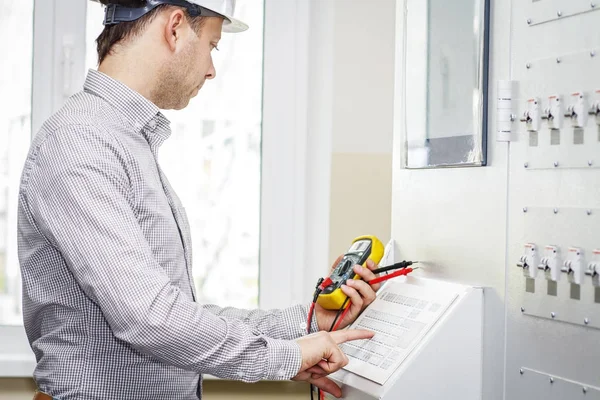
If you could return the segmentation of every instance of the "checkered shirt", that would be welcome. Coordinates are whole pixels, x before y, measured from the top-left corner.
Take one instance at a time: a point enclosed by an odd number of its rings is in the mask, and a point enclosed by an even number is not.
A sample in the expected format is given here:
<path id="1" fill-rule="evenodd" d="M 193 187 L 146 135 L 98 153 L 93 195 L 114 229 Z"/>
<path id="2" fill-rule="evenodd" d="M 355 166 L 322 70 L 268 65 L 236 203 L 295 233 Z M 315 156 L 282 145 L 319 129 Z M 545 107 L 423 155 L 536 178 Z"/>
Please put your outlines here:
<path id="1" fill-rule="evenodd" d="M 247 382 L 290 379 L 298 372 L 301 362 L 300 348 L 294 340 L 304 334 L 307 306 L 298 306 L 273 311 L 243 310 L 196 304 L 192 274 L 192 244 L 185 210 L 157 162 L 157 150 L 170 134 L 169 122 L 154 104 L 123 84 L 97 71 L 90 70 L 83 91 L 75 95 L 45 123 L 34 139 L 24 166 L 19 193 L 18 232 L 19 256 L 23 281 L 23 303 L 25 328 L 37 361 L 34 377 L 40 389 L 61 400 L 148 400 L 153 399 L 188 400 L 201 398 L 202 374 Z"/>

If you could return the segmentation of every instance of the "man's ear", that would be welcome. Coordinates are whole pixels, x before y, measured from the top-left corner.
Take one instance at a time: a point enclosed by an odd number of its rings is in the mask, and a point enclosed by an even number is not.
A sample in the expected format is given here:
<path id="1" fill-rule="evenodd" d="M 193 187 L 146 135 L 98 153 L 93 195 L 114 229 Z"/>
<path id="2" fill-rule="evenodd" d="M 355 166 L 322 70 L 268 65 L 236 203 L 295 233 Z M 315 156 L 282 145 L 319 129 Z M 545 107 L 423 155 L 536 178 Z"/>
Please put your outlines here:
<path id="1" fill-rule="evenodd" d="M 184 33 L 184 27 L 186 23 L 186 19 L 185 12 L 181 9 L 175 8 L 166 14 L 166 23 L 164 26 L 164 37 L 171 50 L 171 51 L 175 51 L 178 41 L 181 40 Z"/>

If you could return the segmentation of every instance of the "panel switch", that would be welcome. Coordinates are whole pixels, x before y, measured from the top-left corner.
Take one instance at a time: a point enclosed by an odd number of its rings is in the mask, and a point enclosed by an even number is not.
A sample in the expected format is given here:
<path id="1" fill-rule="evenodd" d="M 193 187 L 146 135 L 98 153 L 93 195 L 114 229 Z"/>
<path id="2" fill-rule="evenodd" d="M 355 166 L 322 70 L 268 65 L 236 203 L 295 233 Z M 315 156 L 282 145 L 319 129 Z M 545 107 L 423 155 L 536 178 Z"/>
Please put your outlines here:
<path id="1" fill-rule="evenodd" d="M 517 264 L 517 266 L 523 269 L 523 274 L 527 277 L 536 279 L 537 271 L 536 267 L 539 263 L 536 244 L 531 243 L 527 243 L 525 246 L 524 253 Z"/>
<path id="2" fill-rule="evenodd" d="M 567 275 L 569 282 L 579 285 L 581 285 L 583 279 L 584 271 L 583 250 L 575 247 L 570 247 L 568 253 L 567 258 L 564 262 L 562 269 L 562 271 L 568 274 Z"/>
<path id="3" fill-rule="evenodd" d="M 595 286 L 600 286 L 600 249 L 595 249 L 593 252 L 593 259 L 588 265 L 587 269 L 585 273 L 592 277 L 592 281 Z"/>
<path id="4" fill-rule="evenodd" d="M 527 109 L 524 113 L 521 121 L 526 123 L 527 131 L 534 132 L 538 132 L 540 127 L 540 122 L 541 118 L 540 113 L 540 105 L 539 98 L 532 98 L 527 101 Z"/>
<path id="5" fill-rule="evenodd" d="M 594 103 L 591 106 L 589 113 L 590 115 L 595 116 L 597 125 L 600 125 L 600 90 L 598 90 L 594 93 L 596 94 L 596 99 Z"/>
<path id="6" fill-rule="evenodd" d="M 554 95 L 549 97 L 548 107 L 544 110 L 544 114 L 542 115 L 542 119 L 547 120 L 549 129 L 553 130 L 557 130 L 562 128 L 563 119 L 564 111 L 563 113 L 562 101 L 559 95 Z"/>
<path id="7" fill-rule="evenodd" d="M 559 255 L 559 250 L 557 246 L 550 245 L 545 247 L 545 256 L 541 258 L 540 263 L 538 266 L 538 269 L 544 270 L 546 279 L 552 281 L 558 281 L 560 276 Z"/>
<path id="8" fill-rule="evenodd" d="M 571 118 L 571 125 L 575 128 L 585 128 L 587 121 L 589 110 L 586 104 L 585 94 L 582 92 L 576 92 L 571 95 L 571 105 L 567 109 L 565 113 L 565 117 Z"/>

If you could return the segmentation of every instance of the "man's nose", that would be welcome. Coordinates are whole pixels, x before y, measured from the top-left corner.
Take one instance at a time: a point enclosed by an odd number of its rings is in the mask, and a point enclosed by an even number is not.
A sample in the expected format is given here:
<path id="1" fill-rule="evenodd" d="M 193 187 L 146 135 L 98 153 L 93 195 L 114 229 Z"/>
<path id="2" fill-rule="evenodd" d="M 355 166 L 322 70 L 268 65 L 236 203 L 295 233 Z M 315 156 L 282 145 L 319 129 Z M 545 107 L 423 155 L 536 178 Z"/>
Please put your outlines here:
<path id="1" fill-rule="evenodd" d="M 206 79 L 214 79 L 216 76 L 216 70 L 214 66 L 214 64 L 211 59 L 211 64 L 210 68 L 207 73 L 206 75 Z"/>

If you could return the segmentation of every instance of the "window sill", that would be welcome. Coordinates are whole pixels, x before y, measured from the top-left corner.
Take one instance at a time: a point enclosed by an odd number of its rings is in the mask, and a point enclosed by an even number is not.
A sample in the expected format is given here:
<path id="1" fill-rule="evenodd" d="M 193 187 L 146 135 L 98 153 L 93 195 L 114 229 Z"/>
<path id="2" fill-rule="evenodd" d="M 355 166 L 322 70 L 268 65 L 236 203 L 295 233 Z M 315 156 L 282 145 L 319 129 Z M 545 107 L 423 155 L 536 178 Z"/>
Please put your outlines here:
<path id="1" fill-rule="evenodd" d="M 36 363 L 35 358 L 33 354 L 29 355 L 23 354 L 0 354 L 0 378 L 32 378 Z"/>
<path id="2" fill-rule="evenodd" d="M 33 355 L 30 356 L 21 354 L 2 354 L 0 357 L 0 378 L 32 378 L 36 363 L 35 359 Z M 203 376 L 203 380 L 225 380 L 220 378 L 207 374 Z"/>

